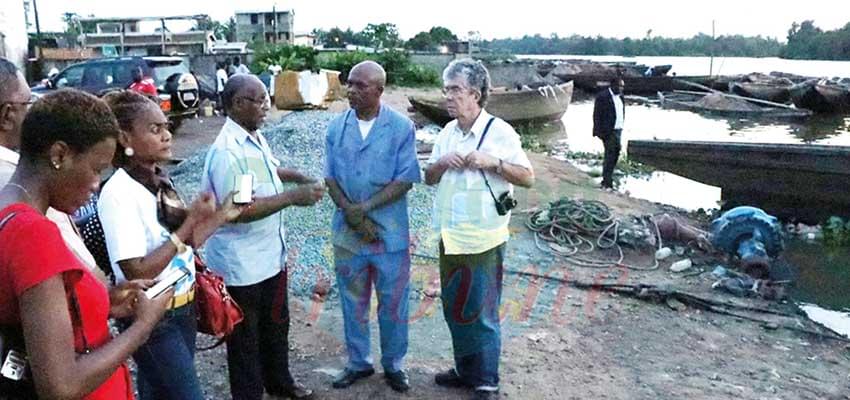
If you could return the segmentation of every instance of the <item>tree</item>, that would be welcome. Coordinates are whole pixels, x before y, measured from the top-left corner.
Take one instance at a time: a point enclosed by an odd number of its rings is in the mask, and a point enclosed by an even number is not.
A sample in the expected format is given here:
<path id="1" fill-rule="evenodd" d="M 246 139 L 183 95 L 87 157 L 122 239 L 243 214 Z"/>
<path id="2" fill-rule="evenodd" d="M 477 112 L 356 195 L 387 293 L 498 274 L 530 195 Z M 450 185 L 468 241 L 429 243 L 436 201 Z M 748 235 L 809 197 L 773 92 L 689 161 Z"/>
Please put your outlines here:
<path id="1" fill-rule="evenodd" d="M 433 43 L 438 46 L 446 44 L 458 40 L 457 36 L 447 28 L 440 26 L 436 26 L 431 28 L 428 32 L 430 36 Z"/>
<path id="2" fill-rule="evenodd" d="M 423 51 L 431 51 L 435 50 L 435 45 L 431 35 L 429 32 L 423 32 L 418 33 L 406 43 L 405 47 L 409 49 Z"/>
<path id="3" fill-rule="evenodd" d="M 96 24 L 93 22 L 84 22 L 78 23 L 78 20 L 82 17 L 78 14 L 73 12 L 64 12 L 62 18 L 65 25 L 65 33 L 69 35 L 77 36 L 85 32 L 93 32 L 96 28 Z M 90 15 L 90 17 L 94 17 L 94 15 Z"/>
<path id="4" fill-rule="evenodd" d="M 396 26 L 395 24 L 389 23 L 374 24 L 370 23 L 366 27 L 361 33 L 367 41 L 369 45 L 377 49 L 391 48 L 395 48 L 401 43 Z"/>

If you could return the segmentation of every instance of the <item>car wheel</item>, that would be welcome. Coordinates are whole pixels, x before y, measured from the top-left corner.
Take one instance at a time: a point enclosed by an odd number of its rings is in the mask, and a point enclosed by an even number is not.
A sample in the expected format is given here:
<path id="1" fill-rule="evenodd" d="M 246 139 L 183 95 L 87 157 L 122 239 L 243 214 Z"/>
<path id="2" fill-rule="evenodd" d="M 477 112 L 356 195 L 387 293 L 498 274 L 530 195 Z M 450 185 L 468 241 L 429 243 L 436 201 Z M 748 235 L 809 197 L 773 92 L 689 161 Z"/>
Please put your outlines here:
<path id="1" fill-rule="evenodd" d="M 170 130 L 172 134 L 176 134 L 178 130 L 181 126 L 185 118 L 181 117 L 175 117 L 170 119 Z"/>

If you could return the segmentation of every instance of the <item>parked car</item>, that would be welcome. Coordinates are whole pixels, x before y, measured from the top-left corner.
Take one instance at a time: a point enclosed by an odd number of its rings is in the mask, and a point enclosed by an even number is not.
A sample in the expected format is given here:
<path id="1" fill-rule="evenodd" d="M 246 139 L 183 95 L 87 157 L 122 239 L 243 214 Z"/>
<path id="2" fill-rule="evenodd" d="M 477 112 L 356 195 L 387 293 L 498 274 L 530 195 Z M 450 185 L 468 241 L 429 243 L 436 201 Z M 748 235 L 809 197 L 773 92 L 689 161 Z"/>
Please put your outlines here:
<path id="1" fill-rule="evenodd" d="M 37 96 L 51 90 L 67 87 L 79 89 L 100 96 L 111 91 L 128 88 L 132 82 L 132 71 L 137 67 L 141 67 L 144 75 L 152 77 L 157 88 L 160 107 L 171 122 L 175 131 L 184 119 L 194 117 L 198 110 L 200 94 L 198 81 L 190 71 L 186 61 L 179 57 L 153 56 L 149 57 L 127 57 L 94 59 L 69 66 L 55 76 L 32 88 L 33 93 Z"/>

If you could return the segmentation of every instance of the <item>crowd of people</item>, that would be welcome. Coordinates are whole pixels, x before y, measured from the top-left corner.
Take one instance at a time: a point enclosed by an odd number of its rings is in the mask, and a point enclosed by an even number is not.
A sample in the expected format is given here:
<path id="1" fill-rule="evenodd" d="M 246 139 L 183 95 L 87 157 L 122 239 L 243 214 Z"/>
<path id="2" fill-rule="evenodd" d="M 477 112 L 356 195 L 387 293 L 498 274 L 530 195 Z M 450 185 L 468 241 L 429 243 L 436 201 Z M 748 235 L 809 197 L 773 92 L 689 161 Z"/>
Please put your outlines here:
<path id="1" fill-rule="evenodd" d="M 331 222 L 335 274 L 342 306 L 347 363 L 331 385 L 342 390 L 376 373 L 370 347 L 369 312 L 373 286 L 377 295 L 382 369 L 389 388 L 404 393 L 412 388 L 403 362 L 408 348 L 408 298 L 410 290 L 410 237 L 406 193 L 418 182 L 438 186 L 433 206 L 433 227 L 440 237 L 439 262 L 444 318 L 450 330 L 455 364 L 433 377 L 437 385 L 467 388 L 475 399 L 498 398 L 501 336 L 498 316 L 513 185 L 529 187 L 535 182 L 532 167 L 512 126 L 485 111 L 490 88 L 489 73 L 481 63 L 468 59 L 453 61 L 443 72 L 443 91 L 452 121 L 441 131 L 425 166 L 418 164 L 413 122 L 381 102 L 387 76 L 382 66 L 369 60 L 353 67 L 347 79 L 349 109 L 328 125 L 324 177 L 312 177 L 286 167 L 275 157 L 260 129 L 271 106 L 266 85 L 254 74 L 236 73 L 220 78 L 220 104 L 228 118 L 205 157 L 201 194 L 187 205 L 160 164 L 171 158 L 172 133 L 163 112 L 150 98 L 130 89 L 109 94 L 102 99 L 73 89 L 61 89 L 32 102 L 25 77 L 8 60 L 0 59 L 0 312 L 0 325 L 18 327 L 25 340 L 29 366 L 38 398 L 134 399 L 134 388 L 126 362 L 131 356 L 138 367 L 135 385 L 140 399 L 203 399 L 203 389 L 194 366 L 196 311 L 194 306 L 196 249 L 204 246 L 207 267 L 223 277 L 229 293 L 243 311 L 244 319 L 226 339 L 230 390 L 233 399 L 310 398 L 313 393 L 290 374 L 285 208 L 313 206 L 327 193 L 337 208 Z M 99 218 L 108 255 L 110 280 L 98 267 L 70 216 L 87 204 Z M 148 299 L 144 291 L 175 270 L 187 275 L 163 294 Z M 241 178 L 251 176 L 253 200 L 246 204 L 233 202 Z M 109 320 L 113 319 L 119 333 L 110 335 Z"/>

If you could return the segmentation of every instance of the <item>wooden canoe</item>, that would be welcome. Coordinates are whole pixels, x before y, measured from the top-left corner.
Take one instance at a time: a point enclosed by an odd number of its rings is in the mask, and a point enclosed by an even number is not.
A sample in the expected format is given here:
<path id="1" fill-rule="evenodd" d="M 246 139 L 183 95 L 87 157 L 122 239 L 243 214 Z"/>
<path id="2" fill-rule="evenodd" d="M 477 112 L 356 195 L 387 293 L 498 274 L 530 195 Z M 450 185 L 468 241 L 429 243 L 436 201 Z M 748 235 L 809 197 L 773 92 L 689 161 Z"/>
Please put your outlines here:
<path id="1" fill-rule="evenodd" d="M 784 85 L 768 83 L 746 82 L 733 82 L 729 84 L 729 92 L 742 96 L 779 103 L 786 103 L 790 101 L 790 89 L 791 85 Z"/>
<path id="2" fill-rule="evenodd" d="M 573 90 L 573 82 L 568 82 L 555 86 L 546 86 L 534 89 L 529 89 L 514 91 L 495 90 L 491 92 L 485 109 L 490 113 L 512 124 L 518 124 L 530 122 L 537 122 L 556 121 L 560 120 L 566 111 L 572 98 Z M 427 97 L 409 96 L 409 101 L 416 110 L 437 124 L 444 125 L 453 119 L 447 111 L 444 98 L 431 96 Z"/>
<path id="3" fill-rule="evenodd" d="M 722 104 L 715 106 L 708 105 L 700 101 L 710 93 L 700 94 L 693 92 L 684 93 L 682 92 L 675 92 L 671 93 L 658 93 L 661 108 L 670 109 L 683 110 L 724 117 L 756 119 L 757 118 L 780 119 L 805 119 L 813 115 L 810 110 L 787 107 L 782 107 L 778 104 L 774 107 L 747 102 L 746 107 L 727 107 Z M 715 93 L 711 95 L 723 96 L 723 94 Z"/>
<path id="4" fill-rule="evenodd" d="M 846 189 L 850 184 L 850 147 L 840 146 L 789 144 L 698 142 L 663 140 L 633 140 L 628 142 L 627 150 L 629 158 L 690 179 L 721 188 L 721 197 L 727 202 L 726 206 L 747 205 L 757 206 L 781 218 L 796 218 L 809 223 L 819 223 L 833 215 L 846 216 L 850 213 L 850 192 Z"/>
<path id="5" fill-rule="evenodd" d="M 850 88 L 844 86 L 823 81 L 810 80 L 805 82 L 793 85 L 790 89 L 791 100 L 797 107 L 804 108 L 820 113 L 850 112 Z"/>

